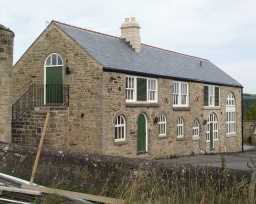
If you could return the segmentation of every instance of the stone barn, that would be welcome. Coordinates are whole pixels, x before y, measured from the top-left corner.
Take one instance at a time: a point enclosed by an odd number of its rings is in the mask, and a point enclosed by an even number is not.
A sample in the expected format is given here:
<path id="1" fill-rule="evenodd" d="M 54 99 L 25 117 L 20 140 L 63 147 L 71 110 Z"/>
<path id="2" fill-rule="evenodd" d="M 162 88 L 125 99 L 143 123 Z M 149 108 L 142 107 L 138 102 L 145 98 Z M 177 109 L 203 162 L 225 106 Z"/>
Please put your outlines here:
<path id="1" fill-rule="evenodd" d="M 86 152 L 131 157 L 156 157 L 205 153 L 236 152 L 241 150 L 242 138 L 242 124 L 241 103 L 242 85 L 208 60 L 148 45 L 141 42 L 140 27 L 135 18 L 126 18 L 122 24 L 120 36 L 113 36 L 55 21 L 52 21 L 12 68 L 12 60 L 13 32 L 1 25 L 0 32 L 1 39 L 0 50 L 1 63 L 0 72 L 1 88 L 0 109 L 0 137 L 2 141 L 15 143 L 28 146 L 36 146 L 41 136 L 47 111 L 51 113 L 46 135 L 45 147 L 58 151 Z"/>

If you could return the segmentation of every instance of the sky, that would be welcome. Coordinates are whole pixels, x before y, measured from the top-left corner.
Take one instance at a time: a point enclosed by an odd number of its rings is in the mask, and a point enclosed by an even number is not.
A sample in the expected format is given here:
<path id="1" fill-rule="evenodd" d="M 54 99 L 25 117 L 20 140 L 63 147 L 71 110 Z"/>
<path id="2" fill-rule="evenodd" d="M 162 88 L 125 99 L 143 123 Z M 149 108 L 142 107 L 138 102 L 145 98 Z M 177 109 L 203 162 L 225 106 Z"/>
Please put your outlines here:
<path id="1" fill-rule="evenodd" d="M 244 92 L 256 94 L 256 0 L 71 0 L 1 0 L 0 7 L 0 23 L 12 29 L 15 33 L 15 44 L 14 61 L 17 61 L 26 50 L 45 28 L 51 20 L 56 20 L 77 26 L 113 35 L 120 36 L 120 26 L 125 17 L 135 16 L 141 27 L 141 36 L 142 42 L 148 44 L 208 59 L 241 83 L 244 87 Z"/>

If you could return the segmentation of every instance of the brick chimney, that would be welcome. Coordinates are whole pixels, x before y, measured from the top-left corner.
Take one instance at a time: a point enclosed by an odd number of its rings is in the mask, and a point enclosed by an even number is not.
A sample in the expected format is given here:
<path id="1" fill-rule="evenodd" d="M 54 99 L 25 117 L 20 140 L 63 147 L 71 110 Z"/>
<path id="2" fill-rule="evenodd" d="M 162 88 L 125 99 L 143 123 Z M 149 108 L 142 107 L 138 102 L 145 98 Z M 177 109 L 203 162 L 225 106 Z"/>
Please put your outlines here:
<path id="1" fill-rule="evenodd" d="M 137 22 L 135 17 L 130 17 L 132 18 L 125 18 L 125 20 L 123 24 L 121 26 L 121 38 L 124 39 L 125 39 L 125 41 L 129 43 L 131 47 L 136 51 L 134 52 L 140 52 L 141 46 L 140 31 L 140 27 L 138 23 Z"/>

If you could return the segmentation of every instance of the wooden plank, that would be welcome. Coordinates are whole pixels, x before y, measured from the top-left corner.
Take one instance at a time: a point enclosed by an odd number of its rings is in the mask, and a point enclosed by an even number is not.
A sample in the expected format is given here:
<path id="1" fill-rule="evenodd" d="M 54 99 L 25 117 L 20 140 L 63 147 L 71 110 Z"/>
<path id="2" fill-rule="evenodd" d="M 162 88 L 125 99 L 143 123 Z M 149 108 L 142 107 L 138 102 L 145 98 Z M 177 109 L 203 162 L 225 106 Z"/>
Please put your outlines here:
<path id="1" fill-rule="evenodd" d="M 36 196 L 40 196 L 42 194 L 41 191 L 28 189 L 17 188 L 13 187 L 8 187 L 0 186 L 0 191 L 4 191 L 16 193 L 20 193 L 30 195 Z"/>
<path id="2" fill-rule="evenodd" d="M 37 190 L 47 194 L 53 194 L 61 196 L 72 199 L 82 199 L 94 202 L 104 203 L 105 204 L 124 204 L 124 200 L 111 198 L 102 196 L 99 196 L 88 194 L 83 193 L 75 192 L 64 190 L 57 189 L 44 187 L 42 186 L 31 186 L 31 189 Z"/>
<path id="3" fill-rule="evenodd" d="M 30 182 L 33 183 L 34 181 L 35 176 L 37 169 L 39 161 L 39 160 L 41 153 L 43 145 L 44 139 L 46 134 L 48 122 L 50 117 L 50 112 L 47 112 L 46 118 L 43 129 L 42 136 L 41 136 L 39 145 L 36 157 L 33 168 L 31 177 Z"/>
<path id="4" fill-rule="evenodd" d="M 4 198 L 0 198 L 0 201 L 4 201 L 2 202 L 7 203 L 20 204 L 31 204 L 33 203 L 19 201 L 15 200 L 8 199 Z"/>

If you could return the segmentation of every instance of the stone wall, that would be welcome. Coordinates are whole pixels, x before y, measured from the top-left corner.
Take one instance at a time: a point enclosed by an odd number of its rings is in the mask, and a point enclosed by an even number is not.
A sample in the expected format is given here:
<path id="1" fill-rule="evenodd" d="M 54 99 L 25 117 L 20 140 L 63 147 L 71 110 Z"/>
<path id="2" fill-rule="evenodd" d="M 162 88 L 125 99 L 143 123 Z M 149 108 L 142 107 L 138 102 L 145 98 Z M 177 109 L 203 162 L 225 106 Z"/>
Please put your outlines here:
<path id="1" fill-rule="evenodd" d="M 64 76 L 64 84 L 69 86 L 69 107 L 65 112 L 59 111 L 51 113 L 50 125 L 51 133 L 48 130 L 47 137 L 55 141 L 55 146 L 59 148 L 72 149 L 73 151 L 90 152 L 101 152 L 101 140 L 102 126 L 101 122 L 102 114 L 101 108 L 102 81 L 102 67 L 96 63 L 96 61 L 90 57 L 88 53 L 82 49 L 77 43 L 72 40 L 55 26 L 54 23 L 48 27 L 26 52 L 17 63 L 14 68 L 12 81 L 13 85 L 12 93 L 14 102 L 22 95 L 31 82 L 43 84 L 44 78 L 44 64 L 46 57 L 52 53 L 57 53 L 61 55 L 65 63 L 65 67 L 63 68 Z M 71 74 L 66 73 L 66 67 L 69 67 Z"/>
<path id="2" fill-rule="evenodd" d="M 13 47 L 14 33 L 8 29 L 0 25 L 0 87 L 1 85 L 0 94 L 0 141 L 9 143 L 11 140 L 11 106 L 10 97 L 11 85 L 10 81 L 13 59 Z"/>
<path id="3" fill-rule="evenodd" d="M 244 121 L 243 124 L 243 129 L 244 133 L 243 135 L 244 139 L 244 143 L 251 145 L 256 145 L 256 121 Z"/>
<path id="4" fill-rule="evenodd" d="M 148 157 L 159 157 L 169 155 L 180 155 L 204 153 L 208 151 L 206 145 L 205 139 L 206 131 L 206 122 L 210 113 L 213 112 L 217 114 L 219 122 L 219 141 L 215 143 L 216 148 L 214 152 L 232 152 L 241 151 L 241 89 L 229 87 L 221 86 L 220 91 L 221 96 L 220 98 L 221 108 L 204 108 L 203 103 L 203 84 L 197 83 L 189 82 L 190 103 L 190 107 L 185 109 L 174 109 L 172 106 L 172 97 L 169 91 L 173 80 L 165 79 L 158 79 L 159 95 L 159 99 L 158 104 L 149 105 L 137 104 L 126 104 L 125 99 L 125 74 L 109 72 L 104 72 L 103 82 L 105 85 L 103 91 L 104 92 L 103 111 L 103 153 L 111 155 L 124 155 L 130 157 L 137 157 L 137 129 L 137 119 L 140 113 L 145 113 L 148 119 L 149 143 Z M 226 136 L 225 117 L 225 112 L 226 96 L 231 92 L 236 96 L 237 126 L 237 131 L 236 135 Z M 114 121 L 117 114 L 122 114 L 126 117 L 127 131 L 127 137 L 125 142 L 114 143 Z M 164 113 L 167 118 L 167 136 L 163 138 L 158 137 L 158 128 L 154 120 L 160 113 Z M 176 124 L 178 117 L 183 117 L 185 122 L 185 137 L 181 140 L 176 138 Z M 201 135 L 199 140 L 192 140 L 192 126 L 195 119 L 200 120 L 201 130 Z"/>

